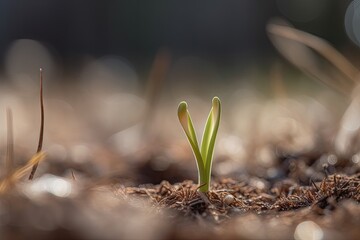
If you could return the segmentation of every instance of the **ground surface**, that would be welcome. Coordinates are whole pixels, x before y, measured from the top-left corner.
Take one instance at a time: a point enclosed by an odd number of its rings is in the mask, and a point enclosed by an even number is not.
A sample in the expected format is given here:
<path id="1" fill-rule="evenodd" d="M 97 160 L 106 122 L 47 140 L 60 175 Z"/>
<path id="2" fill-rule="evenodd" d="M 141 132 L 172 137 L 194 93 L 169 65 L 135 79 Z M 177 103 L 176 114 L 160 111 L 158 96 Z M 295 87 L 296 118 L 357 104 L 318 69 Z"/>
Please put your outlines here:
<path id="1" fill-rule="evenodd" d="M 60 178 L 47 174 L 32 182 L 19 183 L 2 196 L 0 204 L 1 224 L 1 235 L 8 239 L 24 239 L 30 236 L 34 239 L 119 239 L 289 239 L 357 239 L 360 235 L 360 174 L 347 174 L 346 170 L 358 167 L 349 163 L 336 165 L 332 170 L 326 165 L 319 173 L 323 180 L 317 181 L 304 177 L 303 181 L 308 180 L 308 184 L 299 184 L 298 176 L 305 175 L 311 169 L 315 171 L 313 162 L 310 166 L 299 159 L 286 176 L 275 178 L 261 178 L 242 174 L 237 178 L 226 178 L 214 179 L 210 193 L 200 194 L 197 190 L 198 186 L 189 180 L 174 184 L 164 181 L 157 185 L 150 184 L 134 186 L 130 183 L 124 184 L 117 178 L 100 179 L 97 183 L 79 181 L 74 174 L 72 179 Z M 328 174 L 329 171 L 341 171 L 345 173 Z M 61 188 L 50 188 L 56 184 Z M 304 167 L 299 170 L 299 164 Z"/>
<path id="2" fill-rule="evenodd" d="M 48 155 L 40 164 L 33 181 L 27 180 L 30 169 L 21 170 L 19 174 L 7 174 L 4 170 L 0 182 L 0 239 L 179 239 L 360 239 L 360 155 L 358 133 L 349 133 L 348 140 L 340 138 L 341 142 L 347 143 L 348 150 L 339 155 L 333 143 L 339 129 L 347 129 L 340 125 L 338 117 L 324 114 L 316 101 L 311 101 L 310 105 L 292 100 L 283 101 L 257 105 L 264 108 L 255 115 L 245 114 L 250 120 L 241 117 L 241 122 L 246 122 L 244 135 L 234 132 L 230 126 L 229 117 L 225 117 L 216 146 L 210 193 L 200 195 L 196 181 L 196 166 L 191 151 L 178 123 L 170 119 L 171 125 L 166 128 L 166 124 L 159 123 L 161 131 L 144 131 L 143 126 L 132 127 L 113 135 L 112 129 L 101 138 L 101 126 L 108 125 L 85 124 L 83 119 L 72 113 L 66 116 L 75 116 L 68 124 L 63 124 L 63 114 L 59 114 L 46 125 L 54 134 L 46 138 L 44 149 Z M 26 160 L 32 154 L 18 148 L 34 141 L 38 134 L 34 134 L 26 144 L 16 141 L 14 170 L 26 165 Z M 162 116 L 176 116 L 172 108 Z M 234 113 L 234 125 L 241 124 Z M 89 136 L 85 140 L 77 136 Z"/>

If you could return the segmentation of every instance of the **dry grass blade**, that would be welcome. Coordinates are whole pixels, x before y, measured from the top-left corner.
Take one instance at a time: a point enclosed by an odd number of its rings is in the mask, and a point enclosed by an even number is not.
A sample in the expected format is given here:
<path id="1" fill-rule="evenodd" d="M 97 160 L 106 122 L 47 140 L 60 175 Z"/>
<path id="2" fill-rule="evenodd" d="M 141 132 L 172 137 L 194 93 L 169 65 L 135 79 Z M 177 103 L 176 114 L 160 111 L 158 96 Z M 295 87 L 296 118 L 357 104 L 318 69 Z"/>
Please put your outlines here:
<path id="1" fill-rule="evenodd" d="M 315 50 L 316 51 L 340 70 L 344 73 L 347 77 L 355 82 L 359 82 L 357 78 L 360 71 L 354 66 L 340 53 L 335 49 L 328 43 L 320 38 L 310 34 L 293 28 L 288 26 L 284 26 L 273 24 L 269 24 L 267 29 L 269 33 L 273 34 L 295 41 L 299 42 Z"/>
<path id="2" fill-rule="evenodd" d="M 6 175 L 9 176 L 11 173 L 13 169 L 14 165 L 14 149 L 13 130 L 13 120 L 12 113 L 11 109 L 8 108 L 6 112 L 7 114 L 7 141 L 6 160 L 6 171 L 7 171 Z"/>
<path id="3" fill-rule="evenodd" d="M 39 140 L 38 144 L 37 153 L 41 152 L 43 143 L 44 127 L 44 112 L 43 93 L 43 79 L 42 70 L 40 67 L 40 99 L 41 117 L 41 122 L 40 127 Z M 38 162 L 34 164 L 31 172 L 29 178 L 29 180 L 32 180 L 36 171 L 38 166 Z"/>
<path id="4" fill-rule="evenodd" d="M 272 22 L 267 25 L 267 30 L 273 43 L 281 53 L 292 63 L 329 86 L 337 90 L 347 94 L 356 86 L 359 81 L 359 70 L 353 65 L 340 53 L 327 42 L 320 38 L 305 32 L 293 28 L 286 23 L 276 23 Z M 316 52 L 320 56 L 330 63 L 330 68 L 325 71 L 319 67 L 320 62 L 325 63 L 325 61 L 320 61 L 319 57 L 309 51 L 310 49 Z"/>
<path id="5" fill-rule="evenodd" d="M 39 162 L 43 160 L 45 156 L 45 152 L 39 152 L 34 155 L 26 164 L 26 165 L 14 171 L 9 175 L 2 180 L 0 182 L 0 194 L 2 194 L 6 192 L 18 181 L 35 165 L 39 164 Z"/>

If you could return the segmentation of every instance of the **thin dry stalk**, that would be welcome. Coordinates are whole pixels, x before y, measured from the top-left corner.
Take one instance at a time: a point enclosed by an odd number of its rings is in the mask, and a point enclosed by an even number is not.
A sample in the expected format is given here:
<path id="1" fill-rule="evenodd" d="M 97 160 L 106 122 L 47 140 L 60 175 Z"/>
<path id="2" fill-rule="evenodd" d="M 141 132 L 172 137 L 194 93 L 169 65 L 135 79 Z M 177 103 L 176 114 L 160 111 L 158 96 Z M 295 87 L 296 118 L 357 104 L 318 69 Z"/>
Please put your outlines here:
<path id="1" fill-rule="evenodd" d="M 7 141 L 6 160 L 6 176 L 8 176 L 12 173 L 14 166 L 14 149 L 13 130 L 13 119 L 12 112 L 10 108 L 7 108 L 6 112 L 7 114 Z"/>
<path id="2" fill-rule="evenodd" d="M 355 83 L 358 83 L 359 70 L 353 65 L 340 53 L 335 49 L 328 43 L 320 38 L 310 34 L 293 28 L 288 26 L 283 26 L 275 24 L 269 24 L 267 28 L 268 32 L 272 34 L 286 38 L 303 44 L 309 47 L 317 52 L 331 63 L 346 76 Z"/>
<path id="3" fill-rule="evenodd" d="M 149 130 L 149 126 L 151 125 L 154 114 L 155 113 L 154 109 L 156 109 L 157 102 L 166 79 L 166 75 L 169 70 L 171 59 L 171 55 L 167 50 L 163 49 L 158 52 L 155 57 L 151 70 L 149 74 L 148 82 L 146 87 L 145 98 L 147 102 L 147 107 L 144 113 L 147 120 L 144 125 L 143 130 L 146 135 Z"/>
<path id="4" fill-rule="evenodd" d="M 37 153 L 41 152 L 43 143 L 44 127 L 44 112 L 43 93 L 43 81 L 42 68 L 40 68 L 40 99 L 41 117 L 40 130 L 39 135 L 39 139 L 38 144 Z M 30 174 L 29 179 L 30 180 L 32 180 L 34 176 L 38 166 L 38 162 L 36 163 L 35 163 Z"/>
<path id="5" fill-rule="evenodd" d="M 286 99 L 288 95 L 287 88 L 286 88 L 282 72 L 282 67 L 280 63 L 278 62 L 277 62 L 271 67 L 270 74 L 270 82 L 273 92 L 275 99 Z"/>

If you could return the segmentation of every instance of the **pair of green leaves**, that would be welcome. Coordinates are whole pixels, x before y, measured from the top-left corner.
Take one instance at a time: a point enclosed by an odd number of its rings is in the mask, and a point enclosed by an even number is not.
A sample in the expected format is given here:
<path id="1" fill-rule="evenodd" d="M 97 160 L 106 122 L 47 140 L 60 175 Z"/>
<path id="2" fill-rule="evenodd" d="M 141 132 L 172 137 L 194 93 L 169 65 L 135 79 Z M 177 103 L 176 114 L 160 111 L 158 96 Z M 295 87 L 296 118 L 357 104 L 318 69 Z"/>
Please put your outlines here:
<path id="1" fill-rule="evenodd" d="M 201 148 L 199 146 L 194 128 L 188 108 L 187 103 L 184 101 L 179 104 L 178 111 L 178 117 L 194 153 L 197 162 L 200 191 L 203 192 L 207 192 L 209 191 L 211 176 L 211 172 L 213 156 L 215 141 L 217 134 L 219 126 L 221 113 L 221 103 L 219 97 L 214 97 L 212 101 L 212 106 L 205 126 L 201 144 Z"/>

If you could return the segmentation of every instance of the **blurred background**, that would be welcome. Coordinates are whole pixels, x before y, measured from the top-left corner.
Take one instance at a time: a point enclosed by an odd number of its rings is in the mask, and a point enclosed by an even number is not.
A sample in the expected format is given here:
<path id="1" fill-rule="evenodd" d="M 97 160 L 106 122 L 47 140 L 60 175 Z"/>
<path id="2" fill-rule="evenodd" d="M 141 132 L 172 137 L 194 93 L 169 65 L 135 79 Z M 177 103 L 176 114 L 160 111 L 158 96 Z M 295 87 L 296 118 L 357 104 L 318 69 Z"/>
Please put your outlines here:
<path id="1" fill-rule="evenodd" d="M 255 62 L 259 64 L 276 55 L 266 35 L 265 27 L 267 22 L 273 17 L 282 17 L 288 20 L 296 27 L 326 39 L 337 47 L 342 49 L 349 48 L 353 50 L 353 44 L 347 35 L 344 22 L 346 11 L 351 1 L 339 1 L 320 0 L 315 2 L 308 0 L 303 1 L 295 0 L 252 1 L 248 0 L 219 2 L 219 1 L 161 1 L 150 2 L 146 1 L 87 1 L 83 0 L 73 1 L 53 1 L 49 2 L 44 0 L 29 1 L 21 0 L 11 1 L 3 0 L 0 4 L 0 29 L 1 33 L 0 46 L 1 70 L 6 73 L 6 65 L 10 52 L 17 39 L 31 39 L 42 45 L 54 59 L 55 63 L 63 70 L 79 71 L 78 67 L 89 57 L 97 58 L 109 55 L 113 55 L 123 58 L 127 61 L 139 72 L 147 71 L 157 51 L 162 48 L 168 48 L 176 59 L 190 56 L 202 59 L 222 69 L 240 66 Z M 358 31 L 355 35 L 358 41 Z"/>
<path id="2" fill-rule="evenodd" d="M 316 81 L 291 64 L 278 53 L 269 39 L 266 27 L 272 18 L 282 18 L 294 27 L 326 40 L 345 56 L 354 66 L 359 66 L 360 41 L 359 18 L 360 14 L 359 1 L 331 0 L 303 0 L 169 1 L 101 1 L 89 0 L 65 1 L 55 0 L 51 1 L 1 0 L 0 6 L 0 142 L 4 153 L 6 144 L 6 107 L 13 109 L 16 156 L 30 156 L 36 147 L 39 127 L 38 84 L 40 66 L 44 69 L 45 104 L 46 108 L 45 148 L 51 160 L 41 165 L 40 172 L 53 171 L 51 161 L 63 164 L 67 162 L 73 168 L 79 165 L 94 162 L 96 167 L 85 170 L 94 175 L 122 168 L 122 164 L 127 158 L 133 162 L 144 158 L 155 159 L 150 164 L 154 171 L 162 171 L 170 166 L 171 162 L 186 159 L 193 162 L 191 153 L 177 120 L 176 111 L 179 101 L 187 99 L 199 136 L 209 110 L 212 96 L 218 95 L 223 101 L 224 112 L 216 156 L 220 159 L 214 173 L 225 175 L 242 166 L 249 158 L 267 168 L 276 164 L 276 146 L 281 143 L 287 152 L 313 149 L 318 138 L 332 135 L 338 128 L 338 123 L 348 103 L 351 92 L 341 95 Z M 334 137 L 328 137 L 325 145 L 333 142 Z M 321 71 L 328 72 L 328 67 L 320 67 Z M 149 178 L 141 181 L 160 181 Z M 292 56 L 301 60 L 301 55 Z"/>

